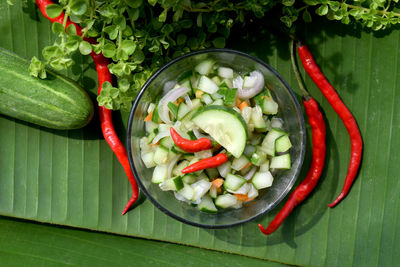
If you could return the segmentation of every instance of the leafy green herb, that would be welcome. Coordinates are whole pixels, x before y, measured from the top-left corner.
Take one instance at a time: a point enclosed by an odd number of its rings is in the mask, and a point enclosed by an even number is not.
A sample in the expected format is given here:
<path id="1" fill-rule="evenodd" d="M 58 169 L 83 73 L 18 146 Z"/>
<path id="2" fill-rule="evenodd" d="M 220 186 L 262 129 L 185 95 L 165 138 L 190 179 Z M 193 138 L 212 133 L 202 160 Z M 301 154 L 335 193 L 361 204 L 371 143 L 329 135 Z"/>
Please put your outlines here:
<path id="1" fill-rule="evenodd" d="M 168 105 L 167 105 L 172 114 L 173 114 L 174 118 L 176 118 L 178 114 L 178 105 L 175 104 L 171 102 L 169 102 Z"/>
<path id="2" fill-rule="evenodd" d="M 218 91 L 216 92 L 221 95 L 222 95 L 224 100 L 224 104 L 228 106 L 233 106 L 235 105 L 237 90 L 236 88 L 229 88 L 225 86 L 220 86 Z"/>
<path id="3" fill-rule="evenodd" d="M 357 22 L 373 30 L 381 30 L 400 23 L 400 14 L 397 10 L 399 0 L 344 0 L 340 1 L 328 0 L 247 0 L 243 1 L 217 0 L 205 0 L 201 2 L 190 0 L 147 0 L 111 0 L 105 1 L 83 0 L 59 0 L 57 4 L 48 5 L 45 12 L 51 17 L 56 17 L 65 12 L 64 24 L 54 23 L 52 29 L 58 37 L 53 45 L 46 46 L 42 51 L 43 61 L 33 57 L 30 69 L 31 74 L 38 77 L 46 78 L 45 67 L 49 66 L 58 70 L 69 68 L 73 63 L 72 54 L 78 51 L 85 56 L 93 51 L 111 59 L 110 70 L 117 78 L 118 82 L 115 88 L 110 84 L 105 84 L 98 98 L 99 104 L 111 109 L 129 109 L 139 90 L 154 71 L 173 58 L 194 50 L 212 47 L 223 48 L 228 41 L 231 29 L 234 25 L 243 25 L 249 20 L 260 19 L 274 7 L 274 11 L 281 10 L 280 20 L 289 28 L 300 18 L 306 22 L 312 22 L 312 14 L 326 17 L 331 20 L 338 20 L 345 24 Z M 82 36 L 78 36 L 74 25 L 66 26 L 67 17 L 82 27 Z M 98 43 L 92 45 L 85 41 L 85 37 L 94 38 Z M 6 0 L 11 5 L 13 0 Z"/>

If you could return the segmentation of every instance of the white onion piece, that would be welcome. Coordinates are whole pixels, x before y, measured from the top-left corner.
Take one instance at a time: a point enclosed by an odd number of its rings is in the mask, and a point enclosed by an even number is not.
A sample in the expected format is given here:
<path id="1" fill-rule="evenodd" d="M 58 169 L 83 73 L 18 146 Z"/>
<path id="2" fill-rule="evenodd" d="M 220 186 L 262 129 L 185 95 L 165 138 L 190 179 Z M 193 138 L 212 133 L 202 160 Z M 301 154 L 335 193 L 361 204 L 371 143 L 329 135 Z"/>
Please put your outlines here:
<path id="1" fill-rule="evenodd" d="M 195 192 L 194 195 L 195 202 L 194 200 L 193 203 L 198 204 L 200 203 L 202 197 L 208 192 L 211 187 L 212 183 L 207 181 L 206 179 L 202 179 L 196 182 L 191 185 Z"/>
<path id="2" fill-rule="evenodd" d="M 175 81 L 169 81 L 165 83 L 163 87 L 163 94 L 165 94 L 169 91 L 174 88 L 174 86 L 178 83 Z"/>
<path id="3" fill-rule="evenodd" d="M 238 90 L 237 94 L 240 99 L 249 99 L 260 93 L 264 86 L 264 78 L 261 72 L 257 71 L 254 71 L 249 74 L 251 76 L 249 77 L 254 77 L 257 79 L 253 87 L 249 88 L 243 88 L 243 80 L 240 75 L 235 79 L 233 80 L 233 84 L 235 88 L 239 89 Z M 237 87 L 235 85 L 235 84 L 239 84 L 241 85 Z M 237 82 L 236 80 L 239 76 L 240 78 Z M 240 80 L 241 78 L 241 84 L 240 84 Z"/>
<path id="4" fill-rule="evenodd" d="M 187 199 L 180 194 L 174 191 L 175 198 L 180 201 L 187 202 L 185 203 L 190 203 Z"/>
<path id="5" fill-rule="evenodd" d="M 161 120 L 168 124 L 172 122 L 171 121 L 169 115 L 168 103 L 170 102 L 174 102 L 179 98 L 188 92 L 189 92 L 190 89 L 186 87 L 179 87 L 174 89 L 173 89 L 165 94 L 161 99 L 159 103 L 158 110 Z"/>
<path id="6" fill-rule="evenodd" d="M 155 144 L 163 138 L 171 135 L 170 134 L 169 132 L 159 132 L 154 138 L 152 142 L 152 144 Z"/>
<path id="7" fill-rule="evenodd" d="M 243 178 L 247 180 L 250 180 L 254 175 L 256 171 L 257 167 L 253 167 Z"/>
<path id="8" fill-rule="evenodd" d="M 171 162 L 169 166 L 168 167 L 168 179 L 171 178 L 171 175 L 173 167 L 175 166 L 181 155 L 177 155 Z"/>
<path id="9" fill-rule="evenodd" d="M 193 104 L 189 96 L 187 95 L 185 95 L 185 100 L 186 104 L 190 107 L 188 108 L 191 108 L 192 110 Z"/>
<path id="10" fill-rule="evenodd" d="M 243 79 L 240 75 L 238 76 L 234 79 L 232 81 L 233 88 L 235 88 L 239 90 L 242 90 L 244 81 Z"/>

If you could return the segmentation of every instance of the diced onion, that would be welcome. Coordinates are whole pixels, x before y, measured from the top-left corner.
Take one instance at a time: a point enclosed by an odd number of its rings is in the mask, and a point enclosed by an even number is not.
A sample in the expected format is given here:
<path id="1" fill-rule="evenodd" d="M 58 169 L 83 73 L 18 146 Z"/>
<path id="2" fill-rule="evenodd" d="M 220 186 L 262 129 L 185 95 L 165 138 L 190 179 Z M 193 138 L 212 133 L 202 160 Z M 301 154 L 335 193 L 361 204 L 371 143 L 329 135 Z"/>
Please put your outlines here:
<path id="1" fill-rule="evenodd" d="M 193 108 L 193 104 L 189 96 L 187 95 L 185 95 L 185 101 L 189 108 L 192 109 Z"/>
<path id="2" fill-rule="evenodd" d="M 243 77 L 239 76 L 233 80 L 233 84 L 234 88 L 237 88 L 238 90 L 237 94 L 240 99 L 242 99 L 246 100 L 251 98 L 258 94 L 263 89 L 264 85 L 264 78 L 261 72 L 257 71 L 252 71 L 249 75 L 256 78 L 256 82 L 255 82 L 254 86 L 253 86 L 249 88 L 243 88 Z"/>
<path id="3" fill-rule="evenodd" d="M 189 92 L 190 89 L 186 87 L 180 87 L 173 89 L 165 94 L 161 99 L 159 103 L 158 110 L 161 120 L 168 124 L 171 123 L 169 112 L 168 103 L 170 102 L 174 102 L 179 98 L 188 92 Z"/>
<path id="4" fill-rule="evenodd" d="M 255 167 L 253 167 L 243 178 L 247 180 L 249 180 L 253 177 L 255 173 L 257 168 Z"/>
<path id="5" fill-rule="evenodd" d="M 171 175 L 173 167 L 175 166 L 181 156 L 182 155 L 177 155 L 170 163 L 168 167 L 168 179 L 171 178 Z"/>

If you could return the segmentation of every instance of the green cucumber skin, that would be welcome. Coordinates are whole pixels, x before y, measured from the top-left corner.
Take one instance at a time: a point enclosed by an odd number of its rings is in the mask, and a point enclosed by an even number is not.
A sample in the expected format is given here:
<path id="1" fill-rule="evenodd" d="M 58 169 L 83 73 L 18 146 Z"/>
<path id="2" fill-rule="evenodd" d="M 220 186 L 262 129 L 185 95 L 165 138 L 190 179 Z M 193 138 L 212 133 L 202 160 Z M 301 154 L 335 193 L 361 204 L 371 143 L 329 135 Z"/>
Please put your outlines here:
<path id="1" fill-rule="evenodd" d="M 93 116 L 94 112 L 93 104 L 87 93 L 78 85 L 69 79 L 50 70 L 47 70 L 49 76 L 44 80 L 33 77 L 28 72 L 29 62 L 15 54 L 0 48 L 0 113 L 11 117 L 49 128 L 55 129 L 66 130 L 82 128 L 89 123 Z"/>

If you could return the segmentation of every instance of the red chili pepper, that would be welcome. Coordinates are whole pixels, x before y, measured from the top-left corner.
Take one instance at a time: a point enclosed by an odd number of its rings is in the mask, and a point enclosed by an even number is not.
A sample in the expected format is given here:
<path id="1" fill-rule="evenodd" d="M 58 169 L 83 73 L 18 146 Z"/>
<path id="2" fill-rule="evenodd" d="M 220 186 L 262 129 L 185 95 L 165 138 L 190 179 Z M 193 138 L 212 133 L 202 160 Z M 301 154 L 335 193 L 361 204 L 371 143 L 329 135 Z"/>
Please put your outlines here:
<path id="1" fill-rule="evenodd" d="M 342 120 L 349 134 L 351 142 L 351 157 L 343 189 L 339 196 L 330 204 L 327 206 L 333 207 L 339 203 L 348 193 L 353 183 L 358 171 L 361 161 L 363 144 L 361 135 L 355 119 L 349 110 L 342 101 L 335 90 L 320 70 L 313 57 L 306 45 L 300 44 L 297 49 L 305 70 L 321 91 L 332 107 Z"/>
<path id="2" fill-rule="evenodd" d="M 226 162 L 228 159 L 227 155 L 224 153 L 220 153 L 213 157 L 207 158 L 206 158 L 192 164 L 185 168 L 180 172 L 184 173 L 190 173 L 209 168 L 214 168 Z"/>
<path id="3" fill-rule="evenodd" d="M 112 111 L 102 106 L 99 106 L 99 113 L 103 135 L 105 139 L 117 157 L 124 169 L 132 188 L 132 196 L 123 210 L 122 215 L 124 215 L 136 201 L 138 197 L 138 186 L 131 170 L 125 148 L 119 139 L 115 131 L 112 121 Z M 113 80 L 108 68 L 109 60 L 102 55 L 91 52 L 91 56 L 95 64 L 98 76 L 99 84 L 98 94 L 100 94 L 102 88 L 102 84 L 107 81 L 111 83 Z M 65 16 L 64 12 L 54 19 L 47 16 L 46 9 L 47 5 L 54 4 L 51 0 L 36 0 L 36 3 L 42 14 L 52 22 L 58 22 L 63 24 Z M 80 26 L 72 22 L 68 19 L 66 23 L 66 27 L 71 24 L 75 25 L 78 35 L 81 35 L 82 30 Z M 95 39 L 89 38 L 83 38 L 90 43 L 96 43 Z"/>
<path id="4" fill-rule="evenodd" d="M 312 135 L 313 153 L 311 166 L 306 177 L 290 196 L 284 206 L 270 223 L 266 229 L 259 223 L 259 227 L 264 234 L 268 235 L 274 232 L 282 223 L 295 207 L 305 199 L 312 191 L 316 185 L 321 175 L 324 166 L 326 149 L 325 143 L 326 129 L 324 120 L 317 103 L 310 95 L 309 98 L 304 100 L 303 102 L 312 130 Z"/>
<path id="5" fill-rule="evenodd" d="M 303 104 L 308 117 L 309 123 L 312 129 L 312 142 L 313 146 L 311 166 L 305 178 L 289 197 L 289 198 L 283 207 L 265 230 L 261 224 L 258 226 L 263 233 L 268 235 L 274 232 L 283 222 L 297 205 L 301 203 L 314 189 L 322 173 L 325 160 L 326 150 L 325 138 L 326 136 L 326 128 L 324 120 L 317 103 L 311 96 L 305 88 L 302 82 L 295 60 L 295 43 L 292 39 L 291 59 L 293 70 L 294 72 L 304 99 Z"/>
<path id="6" fill-rule="evenodd" d="M 170 133 L 173 140 L 176 145 L 183 150 L 190 153 L 196 152 L 204 150 L 211 149 L 212 147 L 212 141 L 206 138 L 202 138 L 195 140 L 189 140 L 184 138 L 179 135 L 173 127 L 170 128 Z"/>

